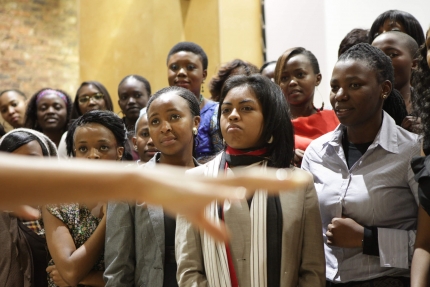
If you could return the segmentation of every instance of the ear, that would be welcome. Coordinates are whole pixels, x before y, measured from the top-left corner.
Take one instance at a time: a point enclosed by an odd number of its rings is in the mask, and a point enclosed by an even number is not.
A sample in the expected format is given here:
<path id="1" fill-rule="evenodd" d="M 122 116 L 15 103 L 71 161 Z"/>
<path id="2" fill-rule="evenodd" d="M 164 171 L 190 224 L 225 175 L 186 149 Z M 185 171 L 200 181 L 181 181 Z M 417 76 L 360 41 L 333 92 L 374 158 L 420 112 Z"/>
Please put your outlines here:
<path id="1" fill-rule="evenodd" d="M 320 82 L 321 84 L 322 77 L 321 73 L 320 73 L 316 75 L 316 86 L 319 86 Z"/>
<path id="2" fill-rule="evenodd" d="M 411 70 L 412 68 L 412 70 L 416 70 L 418 66 L 418 59 L 414 59 L 412 62 Z"/>
<path id="3" fill-rule="evenodd" d="M 195 116 L 193 120 L 193 127 L 196 127 L 198 129 L 200 122 L 201 119 L 200 116 Z"/>
<path id="4" fill-rule="evenodd" d="M 121 160 L 123 156 L 124 151 L 124 147 L 118 147 L 117 150 L 117 160 Z"/>
<path id="5" fill-rule="evenodd" d="M 384 94 L 388 96 L 391 93 L 392 89 L 392 83 L 389 81 L 388 80 L 384 81 L 381 85 L 382 90 L 382 94 Z"/>
<path id="6" fill-rule="evenodd" d="M 203 70 L 203 81 L 206 80 L 207 76 L 207 70 Z"/>
<path id="7" fill-rule="evenodd" d="M 118 102 L 118 106 L 120 106 L 120 101 L 118 100 L 117 104 Z"/>
<path id="8" fill-rule="evenodd" d="M 136 150 L 137 146 L 137 138 L 138 137 L 134 136 L 133 135 L 132 139 L 133 146 Z"/>

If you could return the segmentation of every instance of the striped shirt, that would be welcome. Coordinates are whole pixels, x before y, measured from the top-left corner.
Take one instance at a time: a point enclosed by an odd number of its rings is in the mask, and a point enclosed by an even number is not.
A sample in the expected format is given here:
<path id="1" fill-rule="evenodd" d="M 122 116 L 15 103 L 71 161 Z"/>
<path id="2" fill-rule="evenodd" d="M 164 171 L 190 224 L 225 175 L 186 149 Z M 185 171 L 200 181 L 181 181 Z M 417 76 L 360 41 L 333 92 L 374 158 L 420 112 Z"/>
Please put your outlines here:
<path id="1" fill-rule="evenodd" d="M 348 168 L 342 145 L 342 137 L 346 126 L 340 125 L 333 131 L 313 141 L 307 149 L 302 162 L 302 168 L 312 173 L 320 204 L 320 210 L 323 223 L 323 232 L 325 244 L 326 266 L 326 277 L 328 281 L 338 282 L 361 281 L 384 276 L 410 276 L 409 268 L 411 261 L 415 239 L 415 232 L 417 220 L 418 200 L 418 185 L 415 181 L 410 165 L 411 158 L 420 154 L 420 141 L 418 136 L 407 131 L 396 125 L 394 121 L 388 114 L 384 112 L 382 125 L 373 142 L 362 156 L 352 167 Z M 353 219 L 362 226 L 378 226 L 379 257 L 362 254 L 362 248 L 342 248 L 327 245 L 325 234 L 328 226 L 333 218 L 342 216 Z"/>

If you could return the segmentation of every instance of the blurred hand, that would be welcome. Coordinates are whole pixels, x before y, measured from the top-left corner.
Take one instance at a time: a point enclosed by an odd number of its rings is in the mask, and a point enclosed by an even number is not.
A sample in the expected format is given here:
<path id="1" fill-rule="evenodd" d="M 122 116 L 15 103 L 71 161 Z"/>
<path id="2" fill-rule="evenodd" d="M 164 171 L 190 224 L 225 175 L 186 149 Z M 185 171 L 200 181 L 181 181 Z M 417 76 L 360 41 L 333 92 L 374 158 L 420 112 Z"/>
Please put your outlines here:
<path id="1" fill-rule="evenodd" d="M 301 165 L 304 154 L 305 151 L 300 149 L 295 149 L 294 162 L 295 166 L 300 167 L 301 167 Z"/>
<path id="2" fill-rule="evenodd" d="M 364 233 L 364 227 L 360 225 L 352 219 L 348 218 L 333 218 L 331 222 L 328 226 L 326 234 L 327 238 L 327 244 L 338 247 L 345 248 L 354 248 L 361 247 Z"/>
<path id="3" fill-rule="evenodd" d="M 22 220 L 27 221 L 32 221 L 40 219 L 41 217 L 40 211 L 37 209 L 27 205 L 21 205 L 12 211 L 10 214 Z"/>
<path id="4" fill-rule="evenodd" d="M 67 283 L 66 283 L 56 268 L 56 267 L 57 266 L 53 265 L 48 267 L 47 268 L 46 270 L 50 278 L 52 279 L 56 286 L 62 287 L 65 286 L 71 286 Z"/>
<path id="5" fill-rule="evenodd" d="M 419 118 L 412 116 L 406 116 L 402 122 L 401 126 L 405 129 L 409 131 L 414 133 L 418 133 L 421 131 L 422 127 L 421 122 L 421 118 Z"/>

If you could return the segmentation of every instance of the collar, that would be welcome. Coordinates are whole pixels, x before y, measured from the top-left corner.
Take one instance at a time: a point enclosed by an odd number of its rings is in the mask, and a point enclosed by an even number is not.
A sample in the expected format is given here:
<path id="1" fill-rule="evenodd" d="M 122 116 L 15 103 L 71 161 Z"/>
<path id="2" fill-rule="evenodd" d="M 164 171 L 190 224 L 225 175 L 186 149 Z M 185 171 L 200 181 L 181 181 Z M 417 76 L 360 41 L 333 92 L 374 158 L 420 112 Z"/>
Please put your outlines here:
<path id="1" fill-rule="evenodd" d="M 397 154 L 399 152 L 397 138 L 397 126 L 394 121 L 389 114 L 383 111 L 383 118 L 381 127 L 376 136 L 373 142 L 369 147 L 369 149 L 373 149 L 379 146 L 389 152 Z M 343 134 L 346 130 L 346 127 L 341 124 L 334 130 L 331 139 L 326 143 L 334 147 L 342 146 L 342 140 Z M 321 148 L 325 148 L 324 144 Z"/>

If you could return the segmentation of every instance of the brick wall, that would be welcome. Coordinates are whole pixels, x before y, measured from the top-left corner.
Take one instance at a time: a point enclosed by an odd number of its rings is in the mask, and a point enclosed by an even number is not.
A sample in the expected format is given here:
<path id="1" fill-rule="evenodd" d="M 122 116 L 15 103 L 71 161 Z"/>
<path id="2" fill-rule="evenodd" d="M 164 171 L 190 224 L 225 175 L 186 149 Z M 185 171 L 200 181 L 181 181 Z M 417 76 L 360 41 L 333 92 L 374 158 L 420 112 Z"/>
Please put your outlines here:
<path id="1" fill-rule="evenodd" d="M 73 97 L 77 87 L 79 78 L 78 29 L 78 0 L 26 0 L 14 1 L 0 0 L 0 90 L 11 88 L 21 89 L 29 97 L 41 88 L 48 87 L 63 89 Z"/>

